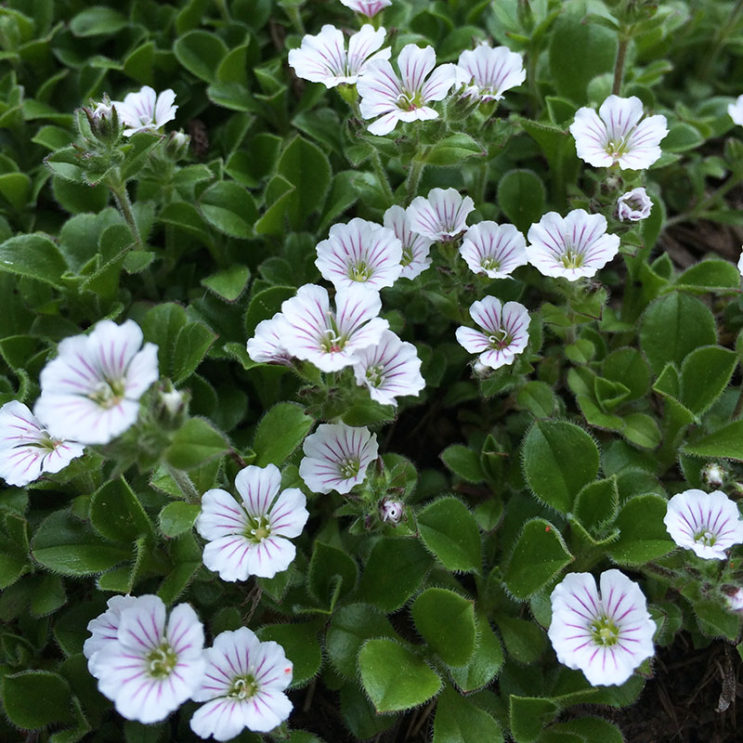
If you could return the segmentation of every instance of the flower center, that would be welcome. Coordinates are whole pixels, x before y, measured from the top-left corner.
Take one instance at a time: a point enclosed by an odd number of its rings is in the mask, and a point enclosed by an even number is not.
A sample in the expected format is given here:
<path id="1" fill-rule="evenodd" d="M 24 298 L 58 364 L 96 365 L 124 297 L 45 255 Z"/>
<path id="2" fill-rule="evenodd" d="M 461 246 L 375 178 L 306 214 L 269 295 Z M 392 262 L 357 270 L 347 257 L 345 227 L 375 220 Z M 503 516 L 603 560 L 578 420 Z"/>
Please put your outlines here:
<path id="1" fill-rule="evenodd" d="M 353 281 L 362 282 L 368 281 L 373 272 L 372 268 L 366 264 L 367 263 L 362 260 L 357 263 L 350 266 L 349 269 L 349 276 Z"/>
<path id="2" fill-rule="evenodd" d="M 228 697 L 242 701 L 252 698 L 258 692 L 258 683 L 252 675 L 247 675 L 235 678 L 231 685 L 227 695 Z"/>
<path id="3" fill-rule="evenodd" d="M 506 329 L 501 328 L 488 336 L 488 340 L 492 349 L 501 350 L 510 345 L 513 340 L 513 338 Z"/>
<path id="4" fill-rule="evenodd" d="M 609 647 L 614 645 L 618 642 L 620 633 L 618 627 L 612 620 L 605 616 L 601 616 L 594 621 L 591 625 L 591 632 L 594 642 L 599 645 Z"/>
<path id="5" fill-rule="evenodd" d="M 124 398 L 125 388 L 121 380 L 103 380 L 87 395 L 91 400 L 104 409 L 110 409 L 120 404 Z"/>
<path id="6" fill-rule="evenodd" d="M 404 246 L 402 250 L 402 256 L 400 262 L 403 267 L 410 265 L 414 259 L 414 255 L 412 247 L 408 246 Z"/>
<path id="7" fill-rule="evenodd" d="M 627 138 L 616 141 L 611 139 L 605 146 L 605 150 L 612 158 L 617 159 L 626 153 L 627 149 Z"/>
<path id="8" fill-rule="evenodd" d="M 402 91 L 397 98 L 397 104 L 399 108 L 405 111 L 410 111 L 415 110 L 424 105 L 423 97 L 420 92 L 417 91 L 413 93 L 406 91 Z"/>
<path id="9" fill-rule="evenodd" d="M 356 477 L 360 468 L 360 460 L 356 457 L 350 457 L 339 463 L 338 470 L 343 479 L 348 479 Z"/>
<path id="10" fill-rule="evenodd" d="M 378 388 L 384 380 L 383 369 L 381 365 L 374 365 L 369 367 L 368 367 L 365 374 L 367 382 L 373 387 Z"/>
<path id="11" fill-rule="evenodd" d="M 694 535 L 694 541 L 708 547 L 714 546 L 717 540 L 717 535 L 707 529 L 702 530 Z"/>
<path id="12" fill-rule="evenodd" d="M 568 269 L 575 269 L 581 267 L 584 262 L 584 255 L 580 252 L 572 247 L 567 247 L 563 254 L 561 255 L 560 259 L 564 267 Z"/>
<path id="13" fill-rule="evenodd" d="M 346 343 L 347 339 L 345 335 L 341 333 L 336 324 L 335 319 L 332 314 L 328 314 L 328 326 L 325 331 L 325 337 L 321 342 L 321 347 L 324 352 L 329 353 L 341 352 Z"/>
<path id="14" fill-rule="evenodd" d="M 146 655 L 147 671 L 151 677 L 158 679 L 167 678 L 172 672 L 177 664 L 177 654 L 168 643 L 164 643 L 151 651 Z"/>
<path id="15" fill-rule="evenodd" d="M 270 524 L 267 518 L 262 516 L 257 518 L 249 518 L 248 523 L 243 533 L 246 538 L 250 541 L 257 544 L 261 542 L 271 535 L 271 531 Z"/>
<path id="16" fill-rule="evenodd" d="M 500 262 L 490 256 L 486 256 L 481 259 L 481 267 L 486 270 L 497 270 L 500 266 Z"/>

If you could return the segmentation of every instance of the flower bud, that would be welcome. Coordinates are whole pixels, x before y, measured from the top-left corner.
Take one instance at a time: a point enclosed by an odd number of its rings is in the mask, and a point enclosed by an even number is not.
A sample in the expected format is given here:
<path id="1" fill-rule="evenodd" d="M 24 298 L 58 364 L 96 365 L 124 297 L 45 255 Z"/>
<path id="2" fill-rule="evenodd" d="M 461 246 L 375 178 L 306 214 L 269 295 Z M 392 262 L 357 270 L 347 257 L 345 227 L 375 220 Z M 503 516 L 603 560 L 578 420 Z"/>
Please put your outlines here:
<path id="1" fill-rule="evenodd" d="M 639 221 L 645 219 L 650 215 L 652 207 L 652 203 L 645 189 L 641 186 L 621 195 L 617 201 L 617 216 L 622 221 Z"/>
<path id="2" fill-rule="evenodd" d="M 167 154 L 175 161 L 182 159 L 188 154 L 191 140 L 190 136 L 181 130 L 172 132 L 169 135 L 165 146 Z"/>
<path id="3" fill-rule="evenodd" d="M 704 467 L 701 473 L 702 478 L 705 484 L 711 488 L 716 489 L 720 488 L 724 483 L 726 475 L 725 469 L 719 464 L 713 461 Z"/>
<path id="4" fill-rule="evenodd" d="M 393 524 L 399 523 L 403 517 L 404 513 L 404 506 L 402 502 L 396 500 L 384 499 L 379 503 L 379 516 L 381 521 Z"/>

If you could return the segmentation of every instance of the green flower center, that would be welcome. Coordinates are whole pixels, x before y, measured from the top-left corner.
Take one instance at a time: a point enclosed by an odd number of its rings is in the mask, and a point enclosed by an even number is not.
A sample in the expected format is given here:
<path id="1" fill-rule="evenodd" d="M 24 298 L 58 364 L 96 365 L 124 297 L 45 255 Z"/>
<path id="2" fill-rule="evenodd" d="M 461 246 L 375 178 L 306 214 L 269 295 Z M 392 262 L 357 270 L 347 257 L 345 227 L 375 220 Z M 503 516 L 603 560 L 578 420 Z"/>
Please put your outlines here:
<path id="1" fill-rule="evenodd" d="M 711 532 L 707 529 L 702 530 L 694 535 L 694 541 L 701 544 L 705 546 L 711 547 L 716 543 L 717 539 L 717 535 Z"/>
<path id="2" fill-rule="evenodd" d="M 408 246 L 404 246 L 402 250 L 401 265 L 405 267 L 411 264 L 414 258 L 412 247 Z"/>
<path id="3" fill-rule="evenodd" d="M 373 387 L 378 388 L 384 380 L 383 370 L 381 365 L 375 365 L 367 368 L 365 375 L 368 383 Z"/>
<path id="4" fill-rule="evenodd" d="M 594 621 L 591 626 L 591 632 L 594 642 L 599 645 L 609 647 L 615 645 L 619 639 L 619 629 L 615 623 L 609 618 L 605 616 L 601 616 Z"/>
<path id="5" fill-rule="evenodd" d="M 361 261 L 351 266 L 349 270 L 349 276 L 353 281 L 362 282 L 368 281 L 373 272 L 372 268 L 366 264 L 362 259 Z"/>
<path id="6" fill-rule="evenodd" d="M 258 683 L 252 675 L 236 677 L 227 693 L 228 697 L 242 701 L 252 698 L 258 692 Z"/>
<path id="7" fill-rule="evenodd" d="M 396 100 L 399 108 L 406 111 L 410 111 L 415 110 L 424 105 L 422 94 L 418 91 L 411 93 L 407 91 L 402 91 Z"/>
<path id="8" fill-rule="evenodd" d="M 624 138 L 617 141 L 611 140 L 606 144 L 605 151 L 613 158 L 617 159 L 626 153 L 628 148 L 627 138 Z"/>
<path id="9" fill-rule="evenodd" d="M 165 643 L 149 652 L 146 656 L 147 670 L 150 676 L 157 679 L 167 678 L 172 672 L 177 664 L 177 655 L 169 644 Z"/>
<path id="10" fill-rule="evenodd" d="M 327 353 L 340 352 L 344 347 L 348 338 L 339 331 L 333 316 L 329 313 L 328 318 L 329 327 L 325 330 L 325 336 L 321 343 L 322 350 Z"/>
<path id="11" fill-rule="evenodd" d="M 569 246 L 562 255 L 560 259 L 564 267 L 568 269 L 575 269 L 581 267 L 584 262 L 584 255 L 580 252 Z"/>
<path id="12" fill-rule="evenodd" d="M 481 267 L 486 270 L 498 270 L 500 266 L 500 262 L 489 256 L 481 258 Z"/>
<path id="13" fill-rule="evenodd" d="M 513 338 L 506 329 L 501 328 L 487 337 L 491 348 L 498 350 L 508 347 L 513 342 Z"/>
<path id="14" fill-rule="evenodd" d="M 349 479 L 354 477 L 358 474 L 360 467 L 360 460 L 356 457 L 350 457 L 339 464 L 338 469 L 341 476 L 345 479 Z"/>
<path id="15" fill-rule="evenodd" d="M 257 544 L 261 542 L 271 535 L 270 522 L 266 517 L 262 516 L 257 518 L 252 517 L 248 517 L 248 522 L 242 534 L 250 541 Z"/>
<path id="16" fill-rule="evenodd" d="M 93 400 L 98 405 L 106 409 L 112 408 L 120 404 L 125 395 L 125 386 L 121 380 L 103 380 L 97 385 L 95 389 L 88 394 L 89 399 Z"/>

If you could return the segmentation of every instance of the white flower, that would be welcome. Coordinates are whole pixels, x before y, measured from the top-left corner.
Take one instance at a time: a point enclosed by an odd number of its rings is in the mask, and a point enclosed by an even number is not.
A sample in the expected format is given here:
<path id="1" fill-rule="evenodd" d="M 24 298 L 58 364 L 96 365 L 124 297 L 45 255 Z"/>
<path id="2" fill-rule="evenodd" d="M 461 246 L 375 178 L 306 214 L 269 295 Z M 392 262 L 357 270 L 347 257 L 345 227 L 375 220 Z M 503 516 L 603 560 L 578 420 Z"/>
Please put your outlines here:
<path id="1" fill-rule="evenodd" d="M 583 107 L 576 112 L 574 123 L 569 128 L 575 139 L 578 158 L 596 167 L 608 167 L 616 163 L 623 169 L 643 170 L 649 167 L 661 157 L 660 141 L 668 134 L 665 115 L 651 115 L 641 121 L 643 114 L 642 100 L 634 96 L 625 99 L 611 94 L 602 104 L 597 115 L 593 108 Z"/>
<path id="2" fill-rule="evenodd" d="M 494 369 L 513 363 L 516 355 L 522 353 L 527 346 L 529 338 L 528 332 L 529 316 L 526 307 L 516 302 L 507 302 L 503 304 L 495 297 L 488 295 L 480 301 L 475 301 L 470 308 L 470 316 L 485 332 L 462 326 L 456 329 L 456 339 L 469 353 L 479 353 L 479 363 Z"/>
<path id="3" fill-rule="evenodd" d="M 251 465 L 241 470 L 236 476 L 235 487 L 241 497 L 240 503 L 223 489 L 208 490 L 202 498 L 201 511 L 196 521 L 196 528 L 200 535 L 208 541 L 203 552 L 204 565 L 226 581 L 247 580 L 250 574 L 271 579 L 278 572 L 286 570 L 295 557 L 296 549 L 289 539 L 300 535 L 309 515 L 305 507 L 306 499 L 300 490 L 291 488 L 281 491 L 281 475 L 276 465 L 270 464 L 263 468 Z"/>
<path id="4" fill-rule="evenodd" d="M 101 693 L 113 701 L 118 712 L 126 718 L 147 724 L 162 720 L 191 696 L 200 683 L 205 665 L 203 654 L 203 627 L 192 607 L 182 603 L 172 610 L 166 626 L 166 607 L 159 597 L 147 594 L 120 608 L 115 640 L 109 637 L 91 658 Z"/>
<path id="5" fill-rule="evenodd" d="M 743 125 L 743 95 L 737 97 L 735 103 L 729 105 L 727 111 L 735 124 L 739 125 Z"/>
<path id="6" fill-rule="evenodd" d="M 617 201 L 617 216 L 622 221 L 639 221 L 645 219 L 650 215 L 652 207 L 652 202 L 644 187 L 638 187 L 621 195 Z"/>
<path id="7" fill-rule="evenodd" d="M 465 50 L 460 54 L 457 65 L 462 71 L 462 76 L 467 82 L 467 86 L 464 91 L 465 95 L 478 98 L 483 101 L 496 100 L 501 100 L 505 91 L 522 84 L 526 77 L 521 55 L 504 47 L 492 48 L 488 43 L 484 42 L 473 50 Z"/>
<path id="8" fill-rule="evenodd" d="M 740 274 L 743 276 L 743 249 L 737 265 Z"/>
<path id="9" fill-rule="evenodd" d="M 743 614 L 743 589 L 737 587 L 725 595 L 727 608 L 731 611 L 739 614 Z"/>
<path id="10" fill-rule="evenodd" d="M 168 89 L 158 94 L 149 86 L 144 86 L 137 92 L 126 95 L 123 101 L 111 101 L 115 107 L 120 121 L 124 126 L 123 136 L 131 136 L 136 133 L 147 131 L 157 131 L 166 123 L 174 119 L 177 108 L 174 104 L 175 94 L 172 89 Z"/>
<path id="11" fill-rule="evenodd" d="M 400 522 L 404 513 L 404 506 L 401 501 L 385 499 L 379 504 L 379 514 L 381 521 L 396 524 Z"/>
<path id="12" fill-rule="evenodd" d="M 370 18 L 374 16 L 384 8 L 388 7 L 392 4 L 392 0 L 339 0 L 343 5 L 353 10 Z"/>
<path id="13" fill-rule="evenodd" d="M 331 311 L 327 290 L 317 285 L 309 284 L 299 288 L 296 296 L 282 303 L 281 335 L 284 345 L 295 357 L 309 361 L 325 372 L 337 371 L 356 362 L 353 354 L 378 342 L 384 330 L 389 327 L 388 322 L 378 317 L 382 305 L 378 294 L 359 288 L 348 291 L 338 291 L 335 298 L 337 310 Z"/>
<path id="14" fill-rule="evenodd" d="M 528 262 L 525 246 L 526 242 L 524 236 L 511 224 L 500 225 L 491 221 L 484 221 L 469 228 L 465 234 L 459 252 L 473 273 L 485 273 L 490 279 L 508 278 L 512 271 Z"/>
<path id="15" fill-rule="evenodd" d="M 604 216 L 599 214 L 588 214 L 584 209 L 576 209 L 568 213 L 565 218 L 554 212 L 549 212 L 542 217 L 538 223 L 531 225 L 527 236 L 530 243 L 526 249 L 529 262 L 533 265 L 544 275 L 554 277 L 564 277 L 572 281 L 582 277 L 591 277 L 617 254 L 619 246 L 619 237 L 606 233 L 607 222 Z"/>
<path id="16" fill-rule="evenodd" d="M 67 466 L 71 460 L 82 455 L 84 448 L 81 444 L 59 438 L 52 438 L 49 433 L 25 405 L 17 401 L 11 401 L 0 407 L 0 475 L 8 485 L 22 487 L 39 478 L 44 472 L 55 473 Z"/>
<path id="17" fill-rule="evenodd" d="M 320 242 L 316 248 L 318 257 L 315 264 L 324 278 L 332 282 L 337 290 L 351 289 L 356 286 L 378 291 L 382 288 L 392 286 L 401 273 L 402 244 L 391 229 L 360 218 L 354 218 L 349 223 L 333 225 L 330 229 L 329 238 Z"/>
<path id="18" fill-rule="evenodd" d="M 414 199 L 407 210 L 410 218 L 410 228 L 415 232 L 434 241 L 446 241 L 456 236 L 467 228 L 466 221 L 467 217 L 474 209 L 474 202 L 470 196 L 462 197 L 456 189 L 452 188 L 443 189 L 439 188 L 433 188 L 426 198 L 419 196 Z"/>
<path id="19" fill-rule="evenodd" d="M 142 331 L 132 319 L 118 326 L 108 319 L 98 322 L 90 335 L 80 335 L 65 339 L 58 345 L 58 356 L 44 367 L 40 376 L 41 395 L 35 405 L 34 412 L 52 437 L 73 439 L 84 444 L 105 444 L 135 423 L 139 412 L 139 399 L 158 377 L 157 345 L 147 343 L 140 349 L 143 339 Z"/>
<path id="20" fill-rule="evenodd" d="M 193 701 L 207 702 L 197 710 L 190 721 L 191 729 L 202 738 L 214 737 L 218 741 L 229 741 L 246 729 L 256 732 L 269 732 L 287 719 L 292 709 L 292 704 L 283 692 L 292 680 L 293 664 L 286 658 L 283 648 L 274 641 L 260 642 L 255 634 L 245 626 L 237 630 L 221 632 L 214 640 L 214 646 L 205 650 L 207 665 L 202 681 L 192 696 Z"/>
<path id="21" fill-rule="evenodd" d="M 292 355 L 286 348 L 282 339 L 283 315 L 276 313 L 271 319 L 263 320 L 255 327 L 254 334 L 247 342 L 247 353 L 252 360 L 257 363 L 266 363 L 292 366 Z"/>
<path id="22" fill-rule="evenodd" d="M 723 560 L 727 558 L 725 550 L 736 544 L 743 543 L 743 525 L 737 505 L 721 491 L 714 491 L 708 494 L 699 489 L 691 489 L 675 495 L 669 500 L 664 521 L 667 531 L 678 546 L 692 550 L 701 558 Z"/>
<path id="23" fill-rule="evenodd" d="M 416 233 L 411 229 L 409 212 L 398 205 L 393 205 L 384 212 L 384 226 L 392 230 L 397 238 L 402 242 L 402 256 L 400 261 L 402 268 L 401 277 L 412 280 L 425 270 L 432 264 L 429 255 L 432 240 Z"/>
<path id="24" fill-rule="evenodd" d="M 142 599 L 147 602 L 149 597 L 135 597 L 128 595 L 115 595 L 107 600 L 107 609 L 104 613 L 93 619 L 87 624 L 87 629 L 92 635 L 84 641 L 83 652 L 88 661 L 88 668 L 91 674 L 97 678 L 99 674 L 97 664 L 97 652 L 112 643 L 118 643 L 118 632 L 122 610 L 136 605 Z"/>
<path id="25" fill-rule="evenodd" d="M 600 575 L 600 595 L 593 577 L 590 573 L 569 573 L 551 594 L 552 617 L 548 635 L 559 661 L 571 669 L 582 671 L 591 685 L 620 685 L 627 681 L 635 669 L 646 659 L 654 655 L 652 638 L 656 628 L 647 610 L 646 600 L 639 586 L 614 568 Z"/>
<path id="26" fill-rule="evenodd" d="M 378 450 L 376 435 L 370 433 L 366 427 L 352 427 L 340 423 L 319 425 L 316 431 L 305 439 L 303 446 L 304 458 L 300 461 L 299 474 L 309 489 L 317 493 L 329 493 L 332 489 L 342 494 L 347 493 L 356 485 L 363 482 L 368 465 L 377 458 Z"/>
<path id="27" fill-rule="evenodd" d="M 298 77 L 312 82 L 323 83 L 328 89 L 343 84 L 355 84 L 366 71 L 370 62 L 375 59 L 384 60 L 389 59 L 391 52 L 390 48 L 380 49 L 385 39 L 385 28 L 376 29 L 367 24 L 349 38 L 347 52 L 342 31 L 331 25 L 325 24 L 318 35 L 307 35 L 303 37 L 300 48 L 289 50 L 288 62 Z"/>
<path id="28" fill-rule="evenodd" d="M 408 44 L 401 51 L 397 61 L 401 79 L 394 71 L 389 61 L 377 60 L 371 63 L 358 83 L 357 88 L 361 97 L 360 109 L 363 119 L 379 118 L 367 127 L 370 133 L 377 135 L 385 135 L 392 131 L 399 121 L 407 122 L 438 118 L 439 113 L 426 104 L 444 99 L 457 79 L 457 67 L 451 63 L 442 65 L 435 70 L 436 55 L 432 46 L 421 48 L 414 44 Z"/>
<path id="29" fill-rule="evenodd" d="M 357 353 L 354 371 L 357 384 L 368 387 L 371 398 L 384 405 L 397 405 L 396 397 L 408 395 L 417 396 L 425 386 L 425 382 L 420 372 L 421 363 L 414 345 L 403 341 L 392 331 L 386 330 L 377 345 L 369 347 Z"/>

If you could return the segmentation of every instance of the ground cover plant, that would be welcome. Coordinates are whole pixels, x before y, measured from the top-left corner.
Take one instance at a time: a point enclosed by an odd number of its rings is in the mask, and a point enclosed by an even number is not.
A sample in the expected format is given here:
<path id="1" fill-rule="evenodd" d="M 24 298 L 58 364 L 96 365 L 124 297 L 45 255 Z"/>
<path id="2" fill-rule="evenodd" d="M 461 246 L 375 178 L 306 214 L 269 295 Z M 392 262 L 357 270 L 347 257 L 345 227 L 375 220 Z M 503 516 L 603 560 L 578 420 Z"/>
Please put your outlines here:
<path id="1" fill-rule="evenodd" d="M 71 0 L 9 0 L 0 7 L 0 633 L 0 739 L 57 743 L 224 740 L 576 743 L 737 740 L 743 597 L 743 411 L 740 199 L 743 171 L 743 3 L 718 0 L 656 3 L 645 0 L 195 0 L 98 4 Z"/>

